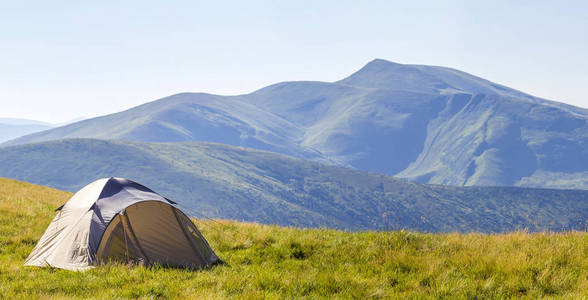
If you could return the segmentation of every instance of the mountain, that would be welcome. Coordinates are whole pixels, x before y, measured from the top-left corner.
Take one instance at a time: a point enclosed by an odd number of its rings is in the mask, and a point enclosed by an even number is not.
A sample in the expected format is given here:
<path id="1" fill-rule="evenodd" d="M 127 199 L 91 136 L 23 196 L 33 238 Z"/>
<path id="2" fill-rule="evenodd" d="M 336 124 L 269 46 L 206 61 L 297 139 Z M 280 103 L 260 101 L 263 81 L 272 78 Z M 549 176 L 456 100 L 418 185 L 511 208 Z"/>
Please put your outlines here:
<path id="1" fill-rule="evenodd" d="M 39 121 L 25 119 L 5 118 L 0 118 L 0 143 L 33 133 L 38 132 L 49 129 L 55 127 L 54 125 L 47 123 Z"/>
<path id="2" fill-rule="evenodd" d="M 148 103 L 123 112 L 86 120 L 61 127 L 42 133 L 35 134 L 12 141 L 4 145 L 10 145 L 65 138 L 89 137 L 103 139 L 119 139 L 135 141 L 169 142 L 192 141 L 205 141 L 244 146 L 277 152 L 310 159 L 320 159 L 320 155 L 315 151 L 298 146 L 294 141 L 302 137 L 303 131 L 289 122 L 233 97 L 225 97 L 206 94 L 193 94 L 185 93 Z"/>
<path id="3" fill-rule="evenodd" d="M 378 174 L 299 159 L 270 152 L 212 143 L 152 143 L 82 139 L 71 139 L 0 148 L 0 176 L 13 178 L 70 191 L 75 191 L 98 178 L 114 176 L 133 179 L 178 202 L 196 217 L 211 217 L 306 227 L 327 227 L 351 230 L 366 229 L 390 230 L 403 228 L 413 230 L 439 232 L 462 231 L 500 232 L 526 228 L 533 230 L 585 230 L 588 211 L 588 190 L 558 190 L 503 187 L 460 187 L 420 184 Z"/>
<path id="4" fill-rule="evenodd" d="M 177 94 L 121 112 L 72 124 L 19 138 L 2 145 L 7 146 L 66 138 L 100 138 L 150 142 L 208 141 L 265 150 L 361 170 L 396 176 L 418 182 L 462 186 L 517 186 L 588 189 L 588 110 L 535 97 L 460 71 L 443 67 L 397 64 L 377 58 L 345 79 L 335 82 L 284 82 L 269 86 L 249 94 L 237 96 L 222 96 L 198 93 Z"/>

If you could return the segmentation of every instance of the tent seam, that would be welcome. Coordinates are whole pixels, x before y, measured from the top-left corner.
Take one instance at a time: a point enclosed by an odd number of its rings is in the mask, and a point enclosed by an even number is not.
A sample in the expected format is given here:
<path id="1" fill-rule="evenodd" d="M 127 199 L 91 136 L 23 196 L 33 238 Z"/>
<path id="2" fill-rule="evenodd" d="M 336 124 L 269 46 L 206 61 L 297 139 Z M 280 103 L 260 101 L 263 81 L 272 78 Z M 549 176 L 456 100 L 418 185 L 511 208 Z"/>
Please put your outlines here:
<path id="1" fill-rule="evenodd" d="M 185 227 L 181 222 L 179 217 L 176 211 L 176 208 L 171 205 L 170 204 L 170 209 L 171 209 L 175 217 L 179 227 L 181 228 L 184 235 L 191 247 L 195 254 L 199 257 L 200 257 L 201 261 L 206 265 L 208 264 L 207 260 L 201 255 L 193 243 L 190 239 L 186 231 Z"/>

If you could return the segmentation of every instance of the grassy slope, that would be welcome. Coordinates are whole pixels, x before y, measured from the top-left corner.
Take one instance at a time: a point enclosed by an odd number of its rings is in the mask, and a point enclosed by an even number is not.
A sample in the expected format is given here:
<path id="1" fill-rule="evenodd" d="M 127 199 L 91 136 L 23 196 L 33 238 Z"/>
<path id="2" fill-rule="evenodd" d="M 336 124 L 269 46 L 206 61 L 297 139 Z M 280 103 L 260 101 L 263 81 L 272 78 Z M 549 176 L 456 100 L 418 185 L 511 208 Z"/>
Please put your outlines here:
<path id="1" fill-rule="evenodd" d="M 0 298 L 114 298 L 118 297 L 147 298 L 220 298 L 236 296 L 247 298 L 303 298 L 331 298 L 407 297 L 430 298 L 444 297 L 483 298 L 523 297 L 534 298 L 542 296 L 580 298 L 588 293 L 588 234 L 580 232 L 527 234 L 522 232 L 496 235 L 470 234 L 425 234 L 400 231 L 384 233 L 368 232 L 354 233 L 316 229 L 308 230 L 222 221 L 196 221 L 199 227 L 217 253 L 227 263 L 204 270 L 193 272 L 179 269 L 149 268 L 121 265 L 108 265 L 82 273 L 46 268 L 24 267 L 22 263 L 32 249 L 54 215 L 53 209 L 68 199 L 71 193 L 0 178 Z"/>

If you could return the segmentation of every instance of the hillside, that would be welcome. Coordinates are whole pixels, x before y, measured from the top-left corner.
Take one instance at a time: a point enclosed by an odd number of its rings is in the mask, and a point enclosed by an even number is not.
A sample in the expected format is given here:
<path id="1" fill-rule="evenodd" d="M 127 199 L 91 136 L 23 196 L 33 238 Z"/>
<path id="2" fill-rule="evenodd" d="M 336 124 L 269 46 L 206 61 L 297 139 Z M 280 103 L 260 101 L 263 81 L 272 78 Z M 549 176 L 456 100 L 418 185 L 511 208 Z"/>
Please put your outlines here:
<path id="1" fill-rule="evenodd" d="M 514 186 L 588 189 L 588 110 L 538 98 L 454 69 L 419 65 L 403 65 L 377 59 L 345 79 L 332 83 L 307 81 L 278 83 L 246 95 L 222 96 L 198 93 L 183 93 L 161 99 L 121 112 L 22 137 L 4 144 L 13 145 L 67 138 L 91 138 L 154 142 L 207 141 L 271 151 L 307 159 L 410 179 L 417 182 L 463 186 Z"/>
<path id="2" fill-rule="evenodd" d="M 436 232 L 502 232 L 520 229 L 539 230 L 585 230 L 588 213 L 588 190 L 557 190 L 520 188 L 458 187 L 418 184 L 382 175 L 308 161 L 269 152 L 209 143 L 151 143 L 74 139 L 0 148 L 0 176 L 8 177 L 71 191 L 75 191 L 98 178 L 115 176 L 133 179 L 190 209 L 191 215 L 305 227 L 325 227 L 351 230 L 366 229 L 388 230 L 401 229 Z"/>
<path id="3" fill-rule="evenodd" d="M 182 298 L 187 299 L 252 298 L 408 298 L 412 297 L 427 298 L 580 298 L 588 293 L 588 260 L 585 254 L 588 250 L 588 234 L 581 232 L 528 234 L 523 232 L 495 235 L 471 234 L 425 234 L 402 231 L 349 233 L 335 230 L 308 230 L 223 221 L 195 221 L 198 227 L 216 252 L 225 263 L 205 270 L 194 271 L 156 267 L 151 268 L 113 264 L 99 267 L 83 273 L 49 268 L 24 267 L 23 262 L 35 245 L 55 214 L 54 209 L 71 197 L 69 193 L 17 181 L 0 178 L 0 299 L 59 298 L 93 298 L 97 299 L 130 298 Z"/>

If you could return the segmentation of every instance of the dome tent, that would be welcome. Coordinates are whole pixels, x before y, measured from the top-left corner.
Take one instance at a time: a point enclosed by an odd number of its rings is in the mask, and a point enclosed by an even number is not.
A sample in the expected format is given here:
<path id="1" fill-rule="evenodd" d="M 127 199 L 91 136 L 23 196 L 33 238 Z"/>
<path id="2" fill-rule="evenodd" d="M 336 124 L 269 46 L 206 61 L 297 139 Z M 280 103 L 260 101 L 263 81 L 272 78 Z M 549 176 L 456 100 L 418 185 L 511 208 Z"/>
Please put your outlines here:
<path id="1" fill-rule="evenodd" d="M 130 260 L 147 265 L 158 264 L 182 267 L 197 268 L 207 266 L 220 261 L 207 242 L 190 219 L 170 201 L 144 186 L 130 180 L 119 178 L 103 178 L 89 184 L 80 190 L 61 207 L 57 209 L 59 211 L 32 252 L 26 260 L 24 265 L 37 266 L 49 266 L 72 270 L 84 270 L 110 260 Z"/>

